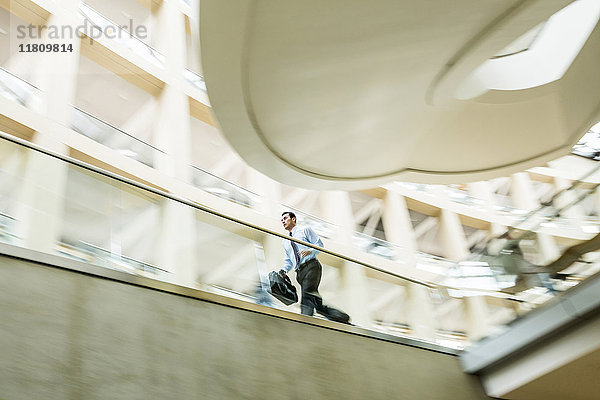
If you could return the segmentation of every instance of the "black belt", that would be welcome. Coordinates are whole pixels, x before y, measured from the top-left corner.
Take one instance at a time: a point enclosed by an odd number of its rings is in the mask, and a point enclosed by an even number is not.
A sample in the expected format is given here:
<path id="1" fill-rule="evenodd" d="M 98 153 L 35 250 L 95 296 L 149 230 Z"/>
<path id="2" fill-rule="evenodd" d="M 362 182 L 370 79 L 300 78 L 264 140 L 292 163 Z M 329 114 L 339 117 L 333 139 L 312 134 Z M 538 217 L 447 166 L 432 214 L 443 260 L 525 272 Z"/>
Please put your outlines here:
<path id="1" fill-rule="evenodd" d="M 313 258 L 298 265 L 298 269 L 297 267 L 296 272 L 300 272 L 303 268 L 312 262 L 317 262 L 319 261 L 315 258 Z"/>

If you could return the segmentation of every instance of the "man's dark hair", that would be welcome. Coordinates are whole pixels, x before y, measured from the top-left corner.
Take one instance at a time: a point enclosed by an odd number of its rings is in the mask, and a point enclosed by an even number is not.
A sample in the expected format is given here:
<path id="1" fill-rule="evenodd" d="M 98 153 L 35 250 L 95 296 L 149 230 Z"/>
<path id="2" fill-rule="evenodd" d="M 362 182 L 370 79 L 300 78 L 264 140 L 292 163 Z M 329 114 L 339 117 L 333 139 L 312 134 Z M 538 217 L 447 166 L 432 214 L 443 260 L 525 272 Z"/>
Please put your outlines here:
<path id="1" fill-rule="evenodd" d="M 290 219 L 296 219 L 296 215 L 292 212 L 290 211 L 286 211 L 281 214 L 283 216 L 287 214 L 288 214 Z"/>

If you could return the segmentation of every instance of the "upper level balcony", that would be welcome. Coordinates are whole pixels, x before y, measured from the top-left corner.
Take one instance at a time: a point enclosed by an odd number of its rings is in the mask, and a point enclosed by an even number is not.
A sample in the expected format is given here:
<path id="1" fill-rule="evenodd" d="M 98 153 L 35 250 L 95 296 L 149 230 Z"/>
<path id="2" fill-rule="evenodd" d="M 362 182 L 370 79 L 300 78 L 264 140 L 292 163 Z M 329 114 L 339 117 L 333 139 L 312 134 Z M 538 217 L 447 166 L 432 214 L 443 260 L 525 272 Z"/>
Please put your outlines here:
<path id="1" fill-rule="evenodd" d="M 124 28 L 110 20 L 88 5 L 80 3 L 80 13 L 93 28 L 88 29 L 91 36 L 94 32 L 99 30 L 107 35 L 108 38 L 112 39 L 121 46 L 143 57 L 151 62 L 156 66 L 163 67 L 165 62 L 165 57 L 156 50 L 136 36 L 133 32 L 126 31 Z M 133 21 L 131 26 L 133 29 Z M 147 31 L 146 27 L 143 31 Z"/>
<path id="2" fill-rule="evenodd" d="M 87 4 L 80 3 L 80 11 L 85 29 L 83 33 L 81 52 L 85 56 L 115 73 L 151 94 L 158 96 L 165 84 L 164 69 L 165 57 L 146 42 L 112 21 Z"/>

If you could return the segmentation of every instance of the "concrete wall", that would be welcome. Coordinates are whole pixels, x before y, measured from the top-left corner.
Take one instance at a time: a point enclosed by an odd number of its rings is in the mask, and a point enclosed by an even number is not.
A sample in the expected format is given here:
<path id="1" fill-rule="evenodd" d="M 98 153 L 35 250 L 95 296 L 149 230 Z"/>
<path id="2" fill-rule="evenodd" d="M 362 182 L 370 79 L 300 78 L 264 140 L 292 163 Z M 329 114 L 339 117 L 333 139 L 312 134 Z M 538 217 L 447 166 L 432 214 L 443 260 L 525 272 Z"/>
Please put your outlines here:
<path id="1" fill-rule="evenodd" d="M 237 308 L 33 262 L 0 255 L 0 396 L 3 400 L 58 399 L 232 399 L 477 399 L 486 398 L 477 379 L 462 373 L 456 356 L 445 354 Z"/>

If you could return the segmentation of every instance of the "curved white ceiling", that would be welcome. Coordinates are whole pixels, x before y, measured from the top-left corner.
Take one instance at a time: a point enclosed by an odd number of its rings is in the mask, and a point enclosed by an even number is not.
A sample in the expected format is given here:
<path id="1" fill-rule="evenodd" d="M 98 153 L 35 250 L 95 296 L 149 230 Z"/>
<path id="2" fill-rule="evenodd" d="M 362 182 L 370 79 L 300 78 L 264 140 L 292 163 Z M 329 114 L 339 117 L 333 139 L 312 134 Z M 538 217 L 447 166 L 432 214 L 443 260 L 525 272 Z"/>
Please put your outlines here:
<path id="1" fill-rule="evenodd" d="M 600 116 L 600 29 L 598 25 L 599 0 L 578 0 L 591 4 L 586 31 L 577 27 L 580 43 L 567 48 L 579 48 L 560 79 L 522 89 L 501 90 L 492 86 L 506 74 L 516 74 L 509 61 L 521 62 L 523 52 L 502 58 L 509 66 L 480 73 L 488 59 L 571 2 L 566 0 L 465 0 L 445 1 L 371 0 L 367 1 L 321 0 L 286 1 L 276 0 L 252 0 L 240 1 L 202 0 L 200 14 L 202 62 L 210 100 L 224 135 L 238 152 L 251 166 L 279 181 L 315 188 L 353 188 L 371 186 L 395 179 L 442 183 L 482 179 L 527 168 L 565 153 Z M 535 42 L 554 32 L 547 22 Z M 535 58 L 533 44 L 529 56 Z M 554 59 L 562 59 L 560 51 Z"/>

